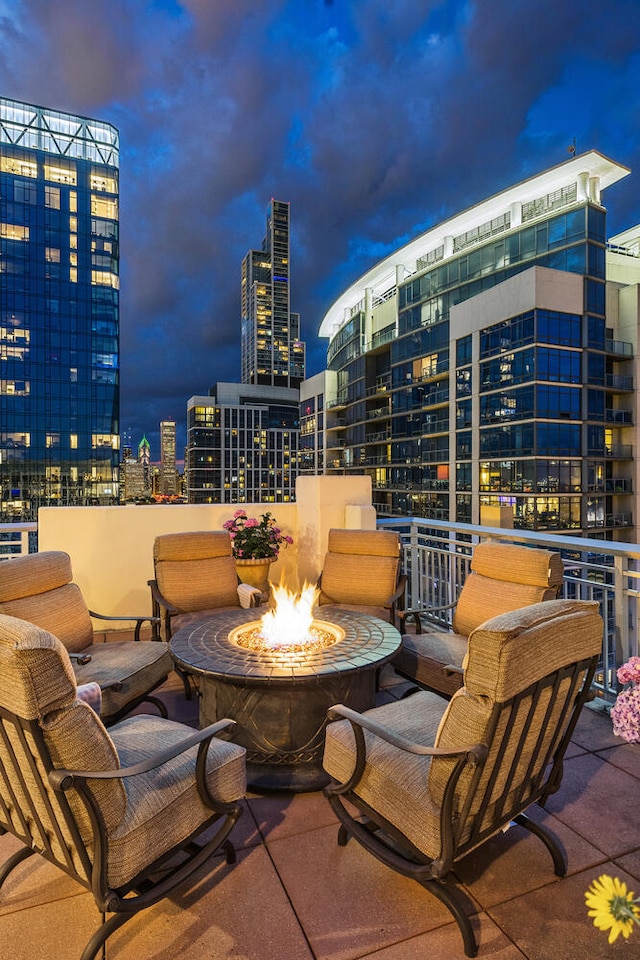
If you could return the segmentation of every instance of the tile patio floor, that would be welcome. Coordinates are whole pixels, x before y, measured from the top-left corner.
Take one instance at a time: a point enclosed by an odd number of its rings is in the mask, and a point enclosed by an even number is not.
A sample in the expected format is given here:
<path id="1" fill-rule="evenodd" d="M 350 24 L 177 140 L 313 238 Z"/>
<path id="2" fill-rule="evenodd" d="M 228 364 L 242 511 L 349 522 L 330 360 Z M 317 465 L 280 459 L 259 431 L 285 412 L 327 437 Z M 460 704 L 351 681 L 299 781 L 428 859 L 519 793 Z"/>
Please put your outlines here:
<path id="1" fill-rule="evenodd" d="M 456 960 L 464 957 L 460 933 L 447 910 L 425 891 L 377 862 L 352 841 L 346 848 L 337 847 L 337 826 L 329 806 L 320 793 L 294 795 L 247 795 L 244 814 L 232 835 L 239 853 L 236 866 L 219 865 L 203 875 L 193 888 L 136 916 L 107 941 L 107 960 L 420 960 Z M 613 736 L 608 716 L 589 709 L 584 711 L 566 759 L 564 783 L 545 811 L 537 809 L 536 816 L 550 823 L 568 853 L 568 876 L 561 881 L 554 877 L 551 860 L 542 843 L 515 826 L 460 864 L 456 872 L 476 908 L 474 927 L 480 943 L 478 957 L 496 960 L 606 960 L 617 957 L 640 958 L 640 929 L 629 939 L 610 946 L 585 915 L 584 890 L 602 872 L 620 876 L 640 895 L 640 749 Z M 76 960 L 100 919 L 90 895 L 58 870 L 36 857 L 17 868 L 0 891 L 0 960 Z M 172 718 L 196 723 L 197 706 L 184 700 L 179 683 L 170 680 L 162 692 Z M 0 863 L 18 846 L 16 840 L 0 836 Z"/>

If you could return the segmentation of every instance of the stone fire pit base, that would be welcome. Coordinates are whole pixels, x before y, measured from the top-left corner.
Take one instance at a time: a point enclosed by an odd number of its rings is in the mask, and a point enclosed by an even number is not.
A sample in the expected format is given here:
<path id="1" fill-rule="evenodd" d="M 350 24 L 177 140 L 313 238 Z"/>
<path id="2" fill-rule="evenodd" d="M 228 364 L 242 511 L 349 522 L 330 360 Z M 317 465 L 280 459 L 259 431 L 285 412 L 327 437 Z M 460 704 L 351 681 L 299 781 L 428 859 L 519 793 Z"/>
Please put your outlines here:
<path id="1" fill-rule="evenodd" d="M 231 738 L 246 748 L 248 781 L 253 789 L 301 792 L 319 789 L 328 782 L 322 763 L 327 709 L 338 702 L 360 711 L 374 706 L 377 670 L 392 658 L 400 644 L 400 636 L 393 626 L 375 618 L 323 605 L 317 612 L 317 618 L 337 625 L 345 631 L 344 639 L 319 652 L 290 654 L 286 653 L 258 654 L 229 642 L 229 632 L 239 625 L 256 619 L 256 610 L 225 613 L 177 632 L 171 640 L 171 652 L 179 666 L 197 676 L 200 690 L 200 726 L 228 716 L 238 723 Z"/>

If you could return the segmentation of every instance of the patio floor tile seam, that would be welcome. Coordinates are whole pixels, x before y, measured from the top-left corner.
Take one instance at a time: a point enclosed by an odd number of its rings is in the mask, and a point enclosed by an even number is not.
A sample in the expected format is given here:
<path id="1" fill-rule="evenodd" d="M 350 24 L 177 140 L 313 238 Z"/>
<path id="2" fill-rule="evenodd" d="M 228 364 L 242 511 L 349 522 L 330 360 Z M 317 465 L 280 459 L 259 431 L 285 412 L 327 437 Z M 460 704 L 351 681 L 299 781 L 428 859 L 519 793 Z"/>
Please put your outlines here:
<path id="1" fill-rule="evenodd" d="M 267 840 L 263 840 L 263 846 L 271 864 L 293 916 L 299 928 L 312 957 L 318 960 L 317 955 L 308 936 L 301 918 L 298 913 L 281 874 L 271 853 L 270 846 L 271 843 L 279 843 L 278 839 L 267 842 Z M 284 840 L 288 838 L 280 838 Z"/>

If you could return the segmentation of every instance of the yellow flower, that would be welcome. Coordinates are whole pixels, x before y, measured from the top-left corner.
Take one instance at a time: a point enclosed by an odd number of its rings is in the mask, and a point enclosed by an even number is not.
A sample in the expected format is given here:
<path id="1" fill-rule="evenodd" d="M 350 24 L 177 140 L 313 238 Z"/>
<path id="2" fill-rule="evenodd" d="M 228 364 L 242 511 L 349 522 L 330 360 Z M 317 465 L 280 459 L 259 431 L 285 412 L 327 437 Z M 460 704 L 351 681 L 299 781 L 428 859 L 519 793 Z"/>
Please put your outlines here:
<path id="1" fill-rule="evenodd" d="M 620 933 L 627 939 L 636 924 L 640 924 L 640 909 L 635 905 L 638 901 L 634 900 L 634 893 L 627 890 L 626 884 L 617 878 L 613 878 L 607 875 L 601 875 L 598 879 L 593 881 L 590 887 L 585 894 L 586 905 L 590 908 L 588 914 L 597 928 L 604 931 L 610 930 L 608 940 L 609 944 L 614 943 Z"/>

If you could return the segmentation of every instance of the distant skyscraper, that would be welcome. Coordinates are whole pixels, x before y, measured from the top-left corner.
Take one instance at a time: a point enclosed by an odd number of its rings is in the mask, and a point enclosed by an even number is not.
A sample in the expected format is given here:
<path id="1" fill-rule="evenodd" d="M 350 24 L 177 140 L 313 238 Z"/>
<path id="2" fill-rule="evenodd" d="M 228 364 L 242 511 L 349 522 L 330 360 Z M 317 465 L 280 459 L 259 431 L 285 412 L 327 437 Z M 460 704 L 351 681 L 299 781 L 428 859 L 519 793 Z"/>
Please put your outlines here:
<path id="1" fill-rule="evenodd" d="M 160 424 L 161 457 L 159 491 L 162 496 L 175 496 L 177 492 L 176 451 L 176 424 L 174 420 L 164 420 Z"/>
<path id="2" fill-rule="evenodd" d="M 243 383 L 261 385 L 297 388 L 305 377 L 305 345 L 300 339 L 300 314 L 290 313 L 290 254 L 289 203 L 271 200 L 267 216 L 267 228 L 261 250 L 250 250 L 243 260 L 241 283 L 241 378 Z"/>
<path id="3" fill-rule="evenodd" d="M 118 502 L 119 421 L 118 131 L 109 124 L 0 97 L 0 520 L 36 519 L 38 506 Z"/>

